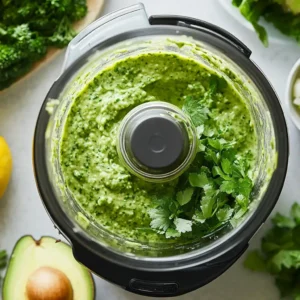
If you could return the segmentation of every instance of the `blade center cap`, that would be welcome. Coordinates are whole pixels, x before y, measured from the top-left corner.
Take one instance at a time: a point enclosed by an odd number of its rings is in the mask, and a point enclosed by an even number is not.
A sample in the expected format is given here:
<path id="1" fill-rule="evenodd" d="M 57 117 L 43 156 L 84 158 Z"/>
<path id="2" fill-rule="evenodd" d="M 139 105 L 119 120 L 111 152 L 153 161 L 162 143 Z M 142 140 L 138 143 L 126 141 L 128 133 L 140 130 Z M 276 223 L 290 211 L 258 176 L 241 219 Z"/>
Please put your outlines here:
<path id="1" fill-rule="evenodd" d="M 177 162 L 180 164 L 182 159 L 185 142 L 187 138 L 186 134 L 173 119 L 163 116 L 152 116 L 140 122 L 134 129 L 131 136 L 131 147 L 134 157 L 143 165 L 149 168 L 157 169 L 170 167 Z"/>

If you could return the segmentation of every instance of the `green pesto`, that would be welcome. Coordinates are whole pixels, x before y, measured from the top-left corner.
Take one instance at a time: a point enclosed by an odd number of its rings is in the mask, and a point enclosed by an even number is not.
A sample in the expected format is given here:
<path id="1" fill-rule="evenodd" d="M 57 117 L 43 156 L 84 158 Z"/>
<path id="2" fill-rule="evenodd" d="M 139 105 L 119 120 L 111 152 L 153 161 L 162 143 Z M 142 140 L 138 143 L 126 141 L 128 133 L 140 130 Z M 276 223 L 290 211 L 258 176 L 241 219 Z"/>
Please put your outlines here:
<path id="1" fill-rule="evenodd" d="M 173 53 L 163 52 L 152 52 L 128 57 L 101 71 L 75 98 L 68 114 L 60 147 L 60 161 L 63 175 L 66 185 L 83 210 L 102 226 L 114 233 L 128 239 L 143 241 L 163 242 L 167 241 L 174 242 L 185 237 L 175 238 L 170 240 L 150 229 L 151 220 L 147 211 L 153 207 L 153 195 L 174 195 L 176 191 L 178 180 L 162 184 L 144 182 L 129 173 L 125 167 L 120 164 L 116 147 L 118 127 L 125 114 L 138 105 L 150 101 L 166 101 L 181 107 L 186 97 L 202 98 L 209 87 L 210 78 L 215 74 L 198 62 Z M 241 155 L 249 151 L 253 152 L 254 160 L 257 146 L 255 130 L 247 107 L 235 90 L 229 84 L 221 90 L 217 90 L 205 102 L 213 115 L 213 121 L 226 141 L 236 140 L 235 147 Z"/>

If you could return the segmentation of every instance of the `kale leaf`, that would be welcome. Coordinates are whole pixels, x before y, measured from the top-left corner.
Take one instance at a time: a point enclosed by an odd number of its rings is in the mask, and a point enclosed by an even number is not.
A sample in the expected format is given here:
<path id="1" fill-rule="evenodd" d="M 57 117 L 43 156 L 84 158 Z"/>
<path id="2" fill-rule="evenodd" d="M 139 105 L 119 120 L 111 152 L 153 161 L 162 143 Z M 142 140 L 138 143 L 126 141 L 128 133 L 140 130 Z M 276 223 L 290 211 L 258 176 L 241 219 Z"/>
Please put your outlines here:
<path id="1" fill-rule="evenodd" d="M 2 1 L 0 5 L 0 90 L 9 86 L 20 77 L 29 71 L 35 62 L 42 58 L 46 54 L 49 47 L 54 47 L 61 48 L 65 47 L 76 34 L 72 27 L 72 23 L 84 17 L 87 12 L 86 0 L 47 0 L 43 1 L 37 0 L 25 0 L 21 1 L 15 0 L 9 1 Z"/>

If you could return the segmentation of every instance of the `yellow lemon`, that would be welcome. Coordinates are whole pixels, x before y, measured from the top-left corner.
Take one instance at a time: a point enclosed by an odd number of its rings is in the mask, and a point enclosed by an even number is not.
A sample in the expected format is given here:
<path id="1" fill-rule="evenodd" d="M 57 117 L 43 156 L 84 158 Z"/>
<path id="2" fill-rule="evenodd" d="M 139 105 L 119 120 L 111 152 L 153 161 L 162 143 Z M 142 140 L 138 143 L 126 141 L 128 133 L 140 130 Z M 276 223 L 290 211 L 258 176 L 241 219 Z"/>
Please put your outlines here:
<path id="1" fill-rule="evenodd" d="M 3 137 L 0 136 L 0 198 L 2 197 L 6 189 L 9 182 L 12 170 L 12 157 L 11 152 L 8 145 Z"/>

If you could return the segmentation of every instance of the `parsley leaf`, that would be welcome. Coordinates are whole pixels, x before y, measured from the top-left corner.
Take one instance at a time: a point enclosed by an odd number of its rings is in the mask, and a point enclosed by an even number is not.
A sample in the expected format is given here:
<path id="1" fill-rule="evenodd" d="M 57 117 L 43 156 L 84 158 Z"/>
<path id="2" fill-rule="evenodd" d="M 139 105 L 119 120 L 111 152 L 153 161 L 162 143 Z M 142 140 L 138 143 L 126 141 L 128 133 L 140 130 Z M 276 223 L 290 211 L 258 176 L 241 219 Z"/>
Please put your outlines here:
<path id="1" fill-rule="evenodd" d="M 300 245 L 299 241 L 300 233 L 300 227 L 295 223 L 295 218 L 298 214 L 299 204 L 295 203 L 291 208 L 290 212 L 290 216 L 285 216 L 279 213 L 277 213 L 273 219 L 273 225 L 263 238 L 261 244 L 261 250 L 256 250 L 249 253 L 244 263 L 244 266 L 252 271 L 267 272 L 274 276 L 276 284 L 281 293 L 282 297 L 297 299 L 300 295 L 298 279 L 300 275 Z"/>

